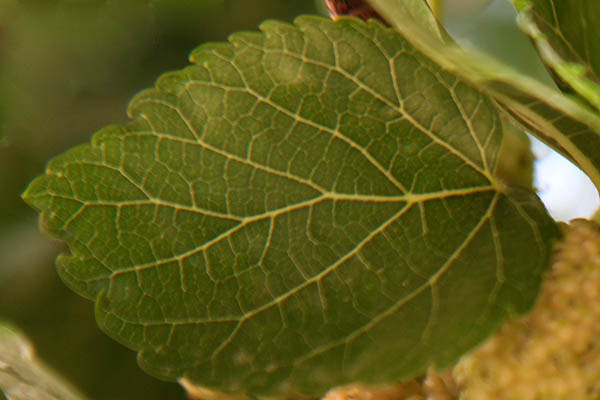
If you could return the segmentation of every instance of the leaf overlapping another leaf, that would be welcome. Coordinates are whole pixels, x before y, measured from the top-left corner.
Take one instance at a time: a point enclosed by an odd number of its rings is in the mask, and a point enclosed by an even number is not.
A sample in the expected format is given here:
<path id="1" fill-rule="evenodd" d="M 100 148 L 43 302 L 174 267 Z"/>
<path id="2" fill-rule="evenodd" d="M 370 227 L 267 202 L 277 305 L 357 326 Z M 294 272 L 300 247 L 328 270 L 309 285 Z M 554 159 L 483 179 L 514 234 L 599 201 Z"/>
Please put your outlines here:
<path id="1" fill-rule="evenodd" d="M 597 168 L 600 163 L 597 149 L 600 149 L 600 125 L 597 111 L 600 110 L 600 49 L 594 39 L 600 35 L 600 29 L 596 21 L 600 15 L 600 3 L 590 3 L 586 1 L 558 2 L 551 0 L 515 1 L 515 6 L 520 12 L 520 26 L 533 40 L 543 61 L 560 88 L 579 101 L 563 100 L 564 108 L 578 115 L 574 118 L 567 118 L 558 110 L 546 109 L 547 119 L 553 123 L 542 125 L 524 118 L 518 117 L 533 129 L 544 134 L 551 132 L 547 137 L 557 137 L 553 130 L 564 131 L 576 147 L 575 151 L 569 151 L 560 145 L 556 148 L 573 161 L 587 173 L 599 189 Z M 579 150 L 583 150 L 583 157 L 573 157 Z M 592 166 L 580 161 L 586 156 Z M 533 101 L 539 105 L 543 105 L 545 101 Z"/>
<path id="2" fill-rule="evenodd" d="M 464 67 L 471 80 L 496 99 L 505 112 L 530 132 L 571 161 L 587 174 L 596 187 L 600 189 L 600 154 L 597 150 L 600 146 L 600 119 L 599 115 L 580 103 L 557 91 L 529 78 L 517 74 L 501 65 L 487 62 L 474 56 L 469 67 L 459 66 L 460 70 Z M 462 61 L 470 57 L 457 55 Z"/>
<path id="3" fill-rule="evenodd" d="M 369 0 L 381 15 L 394 15 L 389 22 L 417 48 L 438 64 L 493 98 L 504 112 L 533 134 L 566 157 L 585 172 L 598 189 L 600 186 L 600 154 L 597 150 L 600 146 L 600 118 L 597 112 L 573 98 L 543 84 L 536 80 L 524 75 L 497 61 L 478 53 L 461 49 L 446 40 L 442 42 L 438 34 L 434 34 L 424 18 L 415 18 L 414 15 L 421 15 L 424 11 L 407 13 L 404 19 L 400 3 L 405 4 L 404 0 Z M 413 7 L 420 9 L 426 8 L 422 1 L 416 0 L 406 0 Z M 515 1 L 522 9 L 528 1 Z"/>
<path id="4" fill-rule="evenodd" d="M 130 105 L 131 124 L 108 127 L 95 135 L 91 145 L 79 146 L 51 161 L 45 175 L 34 181 L 23 197 L 42 213 L 42 224 L 53 235 L 68 241 L 72 254 L 58 258 L 60 276 L 78 293 L 96 301 L 98 324 L 112 337 L 138 352 L 141 366 L 151 373 L 169 379 L 185 378 L 192 383 L 226 392 L 266 395 L 321 394 L 333 386 L 352 382 L 387 383 L 419 372 L 432 364 L 442 367 L 455 361 L 461 354 L 492 332 L 507 315 L 530 309 L 557 230 L 534 193 L 505 188 L 492 177 L 503 129 L 493 103 L 484 95 L 437 65 L 392 30 L 374 22 L 367 24 L 349 19 L 335 23 L 321 18 L 302 17 L 293 26 L 275 22 L 262 24 L 262 33 L 233 34 L 228 43 L 203 45 L 192 54 L 192 66 L 160 78 L 156 88 L 140 93 Z"/>

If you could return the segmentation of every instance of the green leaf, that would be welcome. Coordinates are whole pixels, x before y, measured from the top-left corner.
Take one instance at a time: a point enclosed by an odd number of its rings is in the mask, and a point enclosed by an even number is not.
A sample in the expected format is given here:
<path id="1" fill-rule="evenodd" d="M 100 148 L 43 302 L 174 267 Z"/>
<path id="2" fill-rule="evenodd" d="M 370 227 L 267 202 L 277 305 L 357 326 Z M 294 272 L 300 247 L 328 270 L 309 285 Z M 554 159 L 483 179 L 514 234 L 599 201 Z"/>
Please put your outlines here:
<path id="1" fill-rule="evenodd" d="M 548 67 L 557 83 L 562 89 L 568 92 L 574 91 L 596 108 L 600 110 L 600 44 L 597 39 L 600 35 L 600 26 L 597 22 L 600 18 L 600 3 L 583 0 L 574 0 L 569 2 L 549 0 L 533 0 L 514 4 L 520 12 L 520 26 L 533 40 L 543 60 Z"/>
<path id="2" fill-rule="evenodd" d="M 0 395 L 9 400 L 44 400 L 48 399 L 59 400 L 83 400 L 84 396 L 80 394 L 47 367 L 35 359 L 32 346 L 20 333 L 0 322 Z"/>
<path id="3" fill-rule="evenodd" d="M 590 78 L 600 85 L 600 43 L 596 40 L 600 35 L 600 27 L 597 22 L 600 18 L 600 2 L 584 0 L 571 0 L 567 1 L 551 0 L 524 0 L 518 1 L 512 0 L 519 12 L 528 14 L 562 59 L 585 66 Z"/>
<path id="4" fill-rule="evenodd" d="M 584 104 L 508 67 L 497 61 L 473 51 L 466 51 L 448 42 L 442 43 L 437 36 L 417 25 L 418 21 L 408 15 L 403 23 L 397 22 L 394 27 L 422 52 L 439 65 L 450 71 L 492 97 L 502 108 L 504 112 L 540 139 L 569 159 L 587 174 L 600 191 L 600 115 Z M 403 0 L 370 0 L 379 13 L 386 15 L 398 9 Z"/>
<path id="5" fill-rule="evenodd" d="M 58 269 L 66 284 L 82 295 L 95 300 L 98 323 L 110 336 L 138 352 L 139 364 L 151 374 L 233 394 L 284 395 L 298 394 L 321 395 L 330 387 L 352 382 L 387 383 L 424 371 L 430 365 L 445 367 L 496 329 L 507 316 L 527 311 L 534 301 L 557 228 L 533 192 L 506 188 L 494 178 L 503 127 L 492 100 L 437 65 L 394 31 L 374 21 L 367 24 L 350 18 L 334 23 L 322 18 L 302 17 L 293 26 L 273 21 L 262 24 L 262 33 L 233 34 L 228 42 L 201 45 L 190 57 L 194 65 L 162 77 L 155 88 L 141 93 L 131 103 L 129 112 L 134 121 L 124 126 L 109 126 L 95 135 L 90 145 L 79 146 L 54 159 L 23 195 L 26 201 L 42 213 L 42 225 L 50 234 L 67 241 L 73 254 L 59 257 Z"/>

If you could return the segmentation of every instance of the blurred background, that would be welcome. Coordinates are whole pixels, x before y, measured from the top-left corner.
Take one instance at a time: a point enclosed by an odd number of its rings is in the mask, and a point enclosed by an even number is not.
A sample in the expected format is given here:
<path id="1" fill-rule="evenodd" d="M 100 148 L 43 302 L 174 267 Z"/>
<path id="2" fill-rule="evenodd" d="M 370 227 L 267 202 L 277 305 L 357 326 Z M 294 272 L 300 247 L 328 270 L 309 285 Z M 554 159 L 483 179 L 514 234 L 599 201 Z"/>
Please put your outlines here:
<path id="1" fill-rule="evenodd" d="M 194 47 L 206 41 L 223 41 L 234 31 L 255 30 L 261 21 L 272 18 L 290 22 L 300 14 L 326 14 L 321 0 L 0 0 L 0 320 L 8 320 L 20 327 L 34 343 L 38 355 L 93 399 L 184 399 L 184 394 L 177 384 L 162 382 L 146 375 L 137 367 L 134 353 L 113 342 L 97 328 L 93 315 L 93 304 L 69 291 L 59 280 L 54 267 L 55 256 L 66 248 L 38 233 L 37 216 L 19 197 L 29 181 L 43 172 L 47 160 L 74 145 L 88 141 L 92 133 L 107 124 L 126 121 L 126 103 L 137 91 L 150 86 L 161 73 L 188 65 L 187 56 Z M 445 9 L 446 26 L 462 45 L 481 49 L 522 71 L 546 82 L 550 82 L 531 45 L 515 26 L 512 6 L 505 0 L 448 0 Z M 589 216 L 597 206 L 597 194 L 569 165 L 561 166 L 560 159 L 536 143 L 537 164 L 536 186 L 556 219 L 566 220 L 579 216 Z M 564 200 L 571 193 L 575 201 Z M 592 199 L 584 205 L 586 196 Z"/>

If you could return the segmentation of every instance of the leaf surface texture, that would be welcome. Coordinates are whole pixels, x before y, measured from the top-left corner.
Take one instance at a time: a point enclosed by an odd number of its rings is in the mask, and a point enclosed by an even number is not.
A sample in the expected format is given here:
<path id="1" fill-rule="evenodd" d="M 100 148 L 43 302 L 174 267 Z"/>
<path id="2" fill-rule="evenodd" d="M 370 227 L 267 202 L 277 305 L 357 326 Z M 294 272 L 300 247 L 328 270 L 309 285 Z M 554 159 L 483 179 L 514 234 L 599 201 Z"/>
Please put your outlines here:
<path id="1" fill-rule="evenodd" d="M 506 316 L 531 308 L 557 229 L 533 192 L 505 188 L 493 178 L 503 128 L 492 100 L 440 66 L 396 33 L 376 22 L 367 24 L 346 18 L 336 23 L 317 17 L 301 17 L 293 26 L 272 21 L 261 25 L 262 32 L 234 34 L 227 43 L 204 44 L 191 54 L 192 66 L 163 76 L 154 88 L 139 94 L 130 104 L 130 124 L 107 127 L 95 135 L 91 144 L 74 148 L 50 162 L 46 174 L 33 182 L 23 197 L 41 212 L 45 230 L 69 243 L 72 254 L 58 258 L 59 273 L 68 285 L 82 295 L 95 300 L 98 323 L 109 335 L 138 352 L 141 366 L 151 373 L 167 379 L 185 378 L 196 385 L 230 393 L 282 396 L 296 394 L 321 395 L 331 387 L 351 382 L 388 383 L 422 371 L 432 364 L 445 367 L 492 332 Z"/>

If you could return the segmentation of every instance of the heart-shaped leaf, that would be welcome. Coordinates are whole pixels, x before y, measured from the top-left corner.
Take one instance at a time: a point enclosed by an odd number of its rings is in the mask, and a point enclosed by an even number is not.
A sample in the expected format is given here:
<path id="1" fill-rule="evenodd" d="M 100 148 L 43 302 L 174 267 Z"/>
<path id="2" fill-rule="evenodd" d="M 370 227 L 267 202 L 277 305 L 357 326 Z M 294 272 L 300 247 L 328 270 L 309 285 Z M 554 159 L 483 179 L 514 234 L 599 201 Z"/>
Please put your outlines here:
<path id="1" fill-rule="evenodd" d="M 129 125 L 108 127 L 95 135 L 91 144 L 72 149 L 49 163 L 46 173 L 32 183 L 23 197 L 41 212 L 44 229 L 69 243 L 72 254 L 59 257 L 58 268 L 65 282 L 77 292 L 96 301 L 97 323 L 112 337 L 138 352 L 140 365 L 152 374 L 230 393 L 269 395 L 322 394 L 330 387 L 351 382 L 388 383 L 422 371 L 432 364 L 444 368 L 492 332 L 509 315 L 528 310 L 534 301 L 557 229 L 533 192 L 503 187 L 493 176 L 503 129 L 493 101 L 469 84 L 445 70 L 391 29 L 344 18 L 336 23 L 317 17 L 302 17 L 293 26 L 276 22 L 262 24 L 262 33 L 235 34 L 227 43 L 202 45 L 191 55 L 193 66 L 161 77 L 156 88 L 143 92 L 131 102 Z"/>

